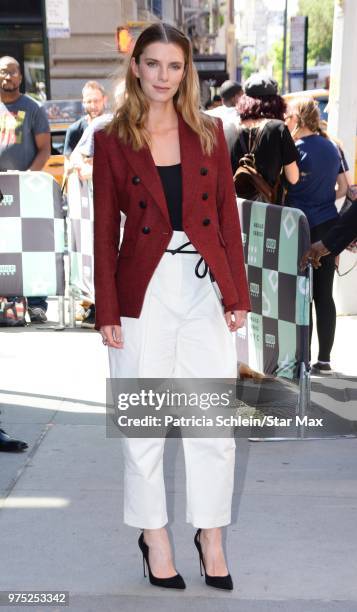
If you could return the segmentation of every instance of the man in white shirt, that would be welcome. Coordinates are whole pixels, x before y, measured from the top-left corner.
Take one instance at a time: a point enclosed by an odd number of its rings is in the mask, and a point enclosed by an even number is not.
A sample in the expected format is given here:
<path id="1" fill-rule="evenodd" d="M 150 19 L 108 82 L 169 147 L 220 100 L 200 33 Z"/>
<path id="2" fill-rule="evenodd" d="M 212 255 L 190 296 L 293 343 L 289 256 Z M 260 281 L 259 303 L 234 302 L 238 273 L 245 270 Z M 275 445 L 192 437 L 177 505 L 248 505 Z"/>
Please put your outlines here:
<path id="1" fill-rule="evenodd" d="M 221 85 L 219 93 L 222 99 L 223 104 L 215 108 L 206 111 L 207 114 L 222 119 L 225 137 L 230 152 L 236 140 L 237 134 L 237 127 L 239 123 L 239 116 L 237 110 L 237 104 L 240 97 L 243 93 L 243 89 L 239 82 L 228 80 Z"/>

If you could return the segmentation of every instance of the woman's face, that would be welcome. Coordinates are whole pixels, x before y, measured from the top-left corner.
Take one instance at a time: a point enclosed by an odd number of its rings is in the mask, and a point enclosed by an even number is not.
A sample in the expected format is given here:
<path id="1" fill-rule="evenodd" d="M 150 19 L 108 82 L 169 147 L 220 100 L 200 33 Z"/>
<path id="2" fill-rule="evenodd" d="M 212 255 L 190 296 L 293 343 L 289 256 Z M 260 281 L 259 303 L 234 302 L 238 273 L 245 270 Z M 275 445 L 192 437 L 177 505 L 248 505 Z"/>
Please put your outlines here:
<path id="1" fill-rule="evenodd" d="M 146 47 L 140 57 L 138 65 L 132 57 L 131 65 L 134 75 L 140 79 L 141 88 L 149 101 L 165 103 L 174 97 L 183 78 L 185 66 L 183 51 L 178 45 L 171 43 L 154 42 Z"/>
<path id="2" fill-rule="evenodd" d="M 293 106 L 289 107 L 288 107 L 287 111 L 284 116 L 285 122 L 291 134 L 292 133 L 293 133 L 297 126 L 298 120 L 297 115 L 295 111 Z"/>

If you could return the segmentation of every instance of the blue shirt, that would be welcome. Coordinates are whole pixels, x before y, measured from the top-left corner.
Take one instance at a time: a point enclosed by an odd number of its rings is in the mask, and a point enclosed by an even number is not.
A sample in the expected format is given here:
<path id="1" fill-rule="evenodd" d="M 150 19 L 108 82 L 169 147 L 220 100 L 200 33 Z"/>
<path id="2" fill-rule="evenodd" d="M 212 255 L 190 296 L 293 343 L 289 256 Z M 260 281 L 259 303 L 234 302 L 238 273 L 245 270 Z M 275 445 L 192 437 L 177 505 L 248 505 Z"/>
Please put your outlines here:
<path id="1" fill-rule="evenodd" d="M 315 134 L 300 139 L 295 143 L 299 154 L 298 164 L 300 173 L 300 177 L 298 183 L 294 185 L 289 184 L 286 201 L 286 205 L 302 210 L 305 214 L 311 228 L 327 221 L 338 217 L 335 201 L 336 196 L 335 187 L 338 174 L 343 172 L 340 155 L 337 146 L 332 141 Z"/>

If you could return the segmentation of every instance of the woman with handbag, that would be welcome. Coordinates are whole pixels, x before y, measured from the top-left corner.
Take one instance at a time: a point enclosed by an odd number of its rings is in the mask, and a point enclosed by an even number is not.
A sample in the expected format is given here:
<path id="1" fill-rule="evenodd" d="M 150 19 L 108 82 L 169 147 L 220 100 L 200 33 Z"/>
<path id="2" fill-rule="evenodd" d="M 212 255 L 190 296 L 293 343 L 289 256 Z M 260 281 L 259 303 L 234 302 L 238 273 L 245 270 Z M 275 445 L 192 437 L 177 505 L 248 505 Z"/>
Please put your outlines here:
<path id="1" fill-rule="evenodd" d="M 96 326 L 109 350 L 111 378 L 236 378 L 237 367 L 233 333 L 243 324 L 250 306 L 244 265 L 240 226 L 228 153 L 221 122 L 200 112 L 198 78 L 193 64 L 190 40 L 172 25 L 155 23 L 142 32 L 135 44 L 127 71 L 125 99 L 107 129 L 96 133 L 93 173 L 95 218 L 94 225 Z M 233 483 L 235 442 L 233 438 L 184 438 L 187 500 L 186 519 L 198 529 L 194 541 L 205 570 L 206 583 L 225 590 L 234 588 L 222 550 L 221 527 L 230 524 Z M 166 526 L 168 520 L 163 475 L 163 455 L 165 438 L 126 438 L 122 440 L 124 455 L 124 523 L 142 529 L 139 546 L 149 569 L 150 583 L 165 587 L 185 589 L 184 579 L 175 571 Z M 121 213 L 126 215 L 123 239 L 118 253 Z M 207 270 L 213 274 L 222 295 L 220 303 Z"/>
<path id="2" fill-rule="evenodd" d="M 307 217 L 310 227 L 312 243 L 319 242 L 336 223 L 339 217 L 335 201 L 346 194 L 347 190 L 346 178 L 338 145 L 331 140 L 321 126 L 319 109 L 315 99 L 306 97 L 294 100 L 289 104 L 286 120 L 299 154 L 300 181 L 295 185 L 289 186 L 285 204 L 302 210 Z M 333 298 L 333 284 L 335 269 L 335 256 L 331 254 L 323 258 L 321 266 L 313 271 L 313 299 L 315 307 L 317 332 L 319 345 L 318 360 L 313 366 L 313 373 L 322 374 L 332 374 L 330 356 L 334 341 L 336 322 L 336 310 Z M 312 333 L 312 309 L 310 315 L 310 346 Z"/>
<path id="3" fill-rule="evenodd" d="M 270 77 L 259 74 L 253 74 L 246 82 L 244 86 L 244 94 L 239 98 L 237 109 L 240 119 L 237 138 L 232 150 L 231 157 L 232 169 L 234 176 L 236 192 L 239 197 L 249 200 L 256 200 L 269 203 L 283 204 L 285 183 L 295 184 L 298 180 L 299 174 L 297 163 L 298 157 L 294 143 L 284 122 L 284 115 L 286 108 L 285 100 L 278 94 L 278 83 Z"/>

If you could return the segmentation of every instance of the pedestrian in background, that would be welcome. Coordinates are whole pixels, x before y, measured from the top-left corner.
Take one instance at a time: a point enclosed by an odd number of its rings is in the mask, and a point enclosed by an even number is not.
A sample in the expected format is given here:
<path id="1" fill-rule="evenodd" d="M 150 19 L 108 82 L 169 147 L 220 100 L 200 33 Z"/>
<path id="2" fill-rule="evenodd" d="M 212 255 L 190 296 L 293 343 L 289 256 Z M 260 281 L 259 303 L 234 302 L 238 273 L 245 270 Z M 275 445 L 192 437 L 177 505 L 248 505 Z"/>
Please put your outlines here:
<path id="1" fill-rule="evenodd" d="M 69 157 L 70 157 L 81 138 L 85 130 L 92 121 L 104 113 L 107 101 L 107 97 L 104 89 L 97 81 L 87 81 L 82 90 L 82 102 L 85 113 L 85 115 L 69 126 L 68 130 L 67 130 L 64 147 L 64 155 L 66 159 L 66 168 L 67 170 Z"/>
<path id="2" fill-rule="evenodd" d="M 96 133 L 93 173 L 95 218 L 94 235 L 96 326 L 109 350 L 111 378 L 237 378 L 237 361 L 233 332 L 243 325 L 250 306 L 241 239 L 241 232 L 228 153 L 220 120 L 199 111 L 199 81 L 193 62 L 190 40 L 173 26 L 159 22 L 145 29 L 136 41 L 126 76 L 126 97 L 109 127 Z M 183 438 L 187 484 L 187 521 L 198 528 L 194 541 L 204 565 L 206 583 L 217 588 L 233 589 L 232 579 L 228 572 L 221 541 L 221 527 L 230 523 L 235 457 L 235 438 Z M 124 437 L 124 522 L 142 530 L 138 544 L 149 568 L 150 581 L 155 585 L 183 589 L 186 585 L 175 569 L 166 527 L 167 517 L 163 469 L 164 438 Z M 118 254 L 121 213 L 126 215 L 123 239 Z M 218 298 L 208 273 L 209 267 L 222 294 L 222 301 Z"/>
<path id="3" fill-rule="evenodd" d="M 231 152 L 233 146 L 236 140 L 239 121 L 239 117 L 237 109 L 238 102 L 243 93 L 243 89 L 240 83 L 230 80 L 226 80 L 221 86 L 219 90 L 219 96 L 221 100 L 221 103 L 215 107 L 206 111 L 209 116 L 220 118 L 222 120 L 223 124 L 224 133 L 229 152 Z"/>
<path id="4" fill-rule="evenodd" d="M 51 149 L 49 123 L 45 112 L 34 99 L 20 92 L 22 77 L 19 63 L 14 57 L 5 56 L 0 59 L 0 171 L 16 170 L 21 171 L 41 171 L 50 155 Z M 46 296 L 28 297 L 28 312 L 32 322 L 41 323 L 47 320 L 46 312 L 48 307 Z"/>
<path id="5" fill-rule="evenodd" d="M 216 108 L 220 106 L 222 106 L 222 99 L 220 95 L 219 94 L 215 94 L 212 99 L 209 99 L 205 106 L 205 110 L 211 110 Z"/>
<path id="6" fill-rule="evenodd" d="M 298 183 L 288 186 L 286 204 L 304 211 L 310 226 L 312 244 L 320 241 L 336 223 L 339 217 L 335 201 L 346 193 L 347 185 L 338 145 L 332 141 L 321 127 L 318 103 L 311 97 L 295 99 L 289 104 L 286 116 L 286 122 L 293 137 L 299 156 L 300 179 Z M 319 268 L 313 271 L 313 300 L 315 308 L 317 333 L 319 346 L 318 360 L 313 366 L 313 372 L 320 374 L 329 374 L 333 372 L 330 362 L 331 352 L 334 341 L 336 322 L 336 311 L 333 295 L 333 284 L 335 269 L 335 255 L 329 254 L 324 257 Z M 312 333 L 312 309 L 310 315 L 310 348 Z"/>
<path id="7" fill-rule="evenodd" d="M 93 118 L 85 129 L 80 139 L 76 145 L 69 159 L 69 164 L 67 170 L 75 170 L 78 174 L 79 178 L 83 181 L 92 179 L 93 167 L 94 145 L 94 136 L 95 132 L 106 127 L 113 118 L 113 112 L 105 112 Z M 81 327 L 86 328 L 93 329 L 95 325 L 95 303 L 85 299 L 81 303 L 81 313 L 77 316 L 81 318 Z M 117 107 L 122 103 L 124 93 L 125 83 L 122 78 L 114 89 L 114 100 Z"/>
<path id="8" fill-rule="evenodd" d="M 233 174 L 237 171 L 240 161 L 247 153 L 251 153 L 254 148 L 254 159 L 256 169 L 270 187 L 275 196 L 275 203 L 281 203 L 281 192 L 279 196 L 279 183 L 282 172 L 289 185 L 296 183 L 299 177 L 299 172 L 297 164 L 298 154 L 292 138 L 284 122 L 284 116 L 286 109 L 285 101 L 278 93 L 278 84 L 273 78 L 259 74 L 254 74 L 244 84 L 244 95 L 238 100 L 238 112 L 240 116 L 240 123 L 235 143 L 233 147 L 231 158 Z M 258 199 L 254 192 L 240 193 L 236 192 L 238 196 L 248 199 Z"/>
<path id="9" fill-rule="evenodd" d="M 339 255 L 351 243 L 357 239 L 357 200 L 355 200 L 350 207 L 347 212 L 340 216 L 335 225 L 323 236 L 321 240 L 314 242 L 308 250 L 303 256 L 301 262 L 301 268 L 304 270 L 310 261 L 315 268 L 320 268 L 322 264 L 321 258 L 331 253 L 335 256 Z"/>

